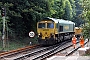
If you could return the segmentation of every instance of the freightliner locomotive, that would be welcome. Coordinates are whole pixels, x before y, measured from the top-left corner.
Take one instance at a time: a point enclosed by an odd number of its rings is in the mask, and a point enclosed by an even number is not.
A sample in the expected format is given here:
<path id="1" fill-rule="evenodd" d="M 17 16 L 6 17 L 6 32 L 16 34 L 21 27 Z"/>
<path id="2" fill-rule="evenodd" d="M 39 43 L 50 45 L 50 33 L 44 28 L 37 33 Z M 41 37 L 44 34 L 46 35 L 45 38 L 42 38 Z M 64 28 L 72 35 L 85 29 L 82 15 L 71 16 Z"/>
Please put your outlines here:
<path id="1" fill-rule="evenodd" d="M 48 17 L 43 19 L 37 23 L 37 27 L 38 39 L 39 44 L 44 45 L 52 45 L 63 41 L 71 39 L 75 32 L 74 33 L 75 23 L 74 22 L 66 20 L 53 18 Z"/>

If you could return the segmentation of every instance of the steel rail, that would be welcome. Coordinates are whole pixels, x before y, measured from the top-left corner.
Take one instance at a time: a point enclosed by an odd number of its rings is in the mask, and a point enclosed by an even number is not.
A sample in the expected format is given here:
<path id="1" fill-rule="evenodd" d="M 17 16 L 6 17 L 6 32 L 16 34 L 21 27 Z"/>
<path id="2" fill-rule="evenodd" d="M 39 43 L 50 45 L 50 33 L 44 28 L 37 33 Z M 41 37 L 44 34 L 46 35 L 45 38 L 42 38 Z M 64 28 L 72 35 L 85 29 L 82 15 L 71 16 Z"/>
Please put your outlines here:
<path id="1" fill-rule="evenodd" d="M 61 44 L 60 43 L 57 47 L 53 47 L 53 49 L 51 49 L 43 54 L 40 55 L 36 57 L 32 58 L 32 60 L 42 60 L 55 54 L 68 48 L 72 46 L 72 44 L 69 45 L 65 47 L 64 45 L 64 48 L 59 49 L 57 49 L 61 47 L 59 46 L 63 46 L 65 43 L 65 42 Z M 64 56 L 69 56 L 71 54 L 79 48 L 81 48 L 79 47 L 75 49 L 74 49 Z M 24 57 L 26 60 L 26 56 L 25 55 L 14 59 L 15 60 L 20 60 L 20 59 L 24 60 Z M 30 54 L 27 54 L 28 57 L 31 57 Z M 85 43 L 86 44 L 88 41 L 85 42 Z M 40 53 L 40 52 L 41 51 L 37 52 Z M 37 54 L 36 51 L 35 53 Z M 78 41 L 77 43 L 79 43 Z M 33 53 L 33 55 L 34 55 L 34 54 Z"/>
<path id="2" fill-rule="evenodd" d="M 46 51 L 52 49 L 58 45 L 60 44 L 55 44 L 57 45 L 50 46 L 40 50 L 36 51 L 33 52 L 22 56 L 20 56 L 12 60 L 17 60 L 24 59 L 24 57 L 29 57 L 37 54 L 38 53 Z"/>
<path id="3" fill-rule="evenodd" d="M 28 46 L 23 48 L 15 49 L 17 50 L 12 50 L 8 52 L 0 53 L 0 58 L 10 55 L 15 54 L 19 52 L 22 52 L 28 49 L 31 49 L 37 47 L 35 46 L 40 46 L 38 45 L 31 45 L 33 46 Z"/>
<path id="4" fill-rule="evenodd" d="M 47 52 L 46 53 L 32 59 L 33 60 L 42 60 L 55 54 L 58 52 L 59 52 L 73 45 L 71 44 L 69 45 L 63 48 L 62 47 L 59 51 L 58 48 L 59 48 L 63 45 L 66 43 L 64 43 L 55 48 Z"/>

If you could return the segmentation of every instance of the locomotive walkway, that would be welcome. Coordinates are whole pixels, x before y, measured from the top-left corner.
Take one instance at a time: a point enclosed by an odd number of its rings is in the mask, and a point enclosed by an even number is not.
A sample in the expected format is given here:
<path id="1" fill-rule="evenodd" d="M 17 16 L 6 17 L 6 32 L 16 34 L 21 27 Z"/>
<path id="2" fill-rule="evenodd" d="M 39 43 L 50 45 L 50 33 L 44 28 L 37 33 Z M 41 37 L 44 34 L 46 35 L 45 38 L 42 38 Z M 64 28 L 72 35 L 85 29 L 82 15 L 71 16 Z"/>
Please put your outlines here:
<path id="1" fill-rule="evenodd" d="M 78 49 L 75 53 L 70 56 L 58 56 L 56 55 L 49 58 L 46 59 L 48 60 L 90 60 L 90 56 L 86 56 L 80 55 L 80 53 Z M 87 47 L 90 48 L 90 40 L 85 46 L 86 49 Z M 82 49 L 81 47 L 80 49 Z M 90 49 L 89 48 L 89 50 L 90 50 Z M 82 53 L 82 52 L 81 51 L 81 53 Z"/>

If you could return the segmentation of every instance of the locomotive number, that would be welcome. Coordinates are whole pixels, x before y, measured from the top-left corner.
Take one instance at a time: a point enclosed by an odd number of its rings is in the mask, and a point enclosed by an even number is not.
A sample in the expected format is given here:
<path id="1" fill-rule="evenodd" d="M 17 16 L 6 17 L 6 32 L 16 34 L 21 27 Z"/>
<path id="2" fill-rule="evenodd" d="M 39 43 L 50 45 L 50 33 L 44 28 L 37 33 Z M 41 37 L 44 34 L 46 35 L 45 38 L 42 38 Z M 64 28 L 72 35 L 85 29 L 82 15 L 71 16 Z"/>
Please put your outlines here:
<path id="1" fill-rule="evenodd" d="M 49 29 L 45 29 L 42 31 L 49 31 Z"/>

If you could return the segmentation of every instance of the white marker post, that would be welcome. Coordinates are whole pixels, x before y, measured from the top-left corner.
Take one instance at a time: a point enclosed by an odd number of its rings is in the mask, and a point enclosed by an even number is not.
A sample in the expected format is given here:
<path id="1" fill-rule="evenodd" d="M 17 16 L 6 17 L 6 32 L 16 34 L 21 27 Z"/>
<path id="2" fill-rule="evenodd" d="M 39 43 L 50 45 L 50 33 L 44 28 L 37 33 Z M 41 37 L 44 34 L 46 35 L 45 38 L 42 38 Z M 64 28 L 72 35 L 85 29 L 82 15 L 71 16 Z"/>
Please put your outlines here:
<path id="1" fill-rule="evenodd" d="M 29 35 L 32 39 L 35 35 L 35 34 L 32 30 L 30 33 L 29 31 Z"/>
<path id="2" fill-rule="evenodd" d="M 36 34 L 32 31 L 30 32 L 29 33 L 30 38 L 33 38 L 35 35 Z M 32 42 L 30 42 L 30 45 L 32 45 Z"/>

